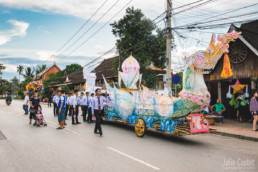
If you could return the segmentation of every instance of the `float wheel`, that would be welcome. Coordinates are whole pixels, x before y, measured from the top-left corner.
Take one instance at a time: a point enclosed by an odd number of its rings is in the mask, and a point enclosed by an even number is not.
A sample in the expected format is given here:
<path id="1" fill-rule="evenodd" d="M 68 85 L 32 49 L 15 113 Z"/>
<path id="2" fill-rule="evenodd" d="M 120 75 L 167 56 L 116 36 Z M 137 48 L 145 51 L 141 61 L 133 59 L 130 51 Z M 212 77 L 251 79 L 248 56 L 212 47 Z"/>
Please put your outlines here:
<path id="1" fill-rule="evenodd" d="M 146 124 L 144 120 L 145 119 L 140 118 L 138 119 L 137 120 L 135 124 L 135 132 L 138 137 L 143 137 L 145 134 L 147 127 L 146 129 Z"/>

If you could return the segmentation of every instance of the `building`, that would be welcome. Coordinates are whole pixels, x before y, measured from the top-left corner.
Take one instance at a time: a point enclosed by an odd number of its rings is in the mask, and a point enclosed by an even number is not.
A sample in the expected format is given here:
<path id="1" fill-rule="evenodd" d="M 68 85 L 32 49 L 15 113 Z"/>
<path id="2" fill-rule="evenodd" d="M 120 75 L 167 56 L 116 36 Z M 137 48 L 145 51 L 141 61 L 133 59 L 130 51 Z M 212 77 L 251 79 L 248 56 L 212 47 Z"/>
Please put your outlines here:
<path id="1" fill-rule="evenodd" d="M 50 74 L 55 74 L 60 71 L 61 71 L 60 68 L 55 64 L 57 63 L 52 63 L 54 64 L 49 67 L 45 69 L 36 76 L 34 80 L 37 81 L 39 81 L 42 85 L 43 83 L 43 81 L 48 78 L 49 78 Z"/>
<path id="2" fill-rule="evenodd" d="M 61 84 L 53 85 L 50 87 L 54 89 L 54 94 L 56 94 L 56 90 L 57 91 L 59 87 L 61 87 L 65 85 L 70 89 L 68 90 L 74 90 L 76 89 L 80 91 L 84 91 L 85 89 L 85 84 L 86 80 L 83 77 L 83 72 L 81 71 L 77 72 L 65 72 L 64 77 L 61 79 L 63 83 Z"/>
<path id="3" fill-rule="evenodd" d="M 248 85 L 248 90 L 250 97 L 252 96 L 252 92 L 258 89 L 258 29 L 258 20 L 248 23 L 242 24 L 240 29 L 233 25 L 230 26 L 229 32 L 233 31 L 231 30 L 241 31 L 242 33 L 238 39 L 234 42 L 230 43 L 229 51 L 228 55 L 230 60 L 233 76 L 226 79 L 221 77 L 221 73 L 223 68 L 223 57 L 220 59 L 214 69 L 208 74 L 204 75 L 208 88 L 211 93 L 212 104 L 214 104 L 217 98 L 221 99 L 227 110 L 225 114 L 227 118 L 235 118 L 236 114 L 235 109 L 229 105 L 230 99 L 226 97 L 229 90 L 229 85 L 234 85 L 237 79 L 239 79 L 240 83 Z"/>

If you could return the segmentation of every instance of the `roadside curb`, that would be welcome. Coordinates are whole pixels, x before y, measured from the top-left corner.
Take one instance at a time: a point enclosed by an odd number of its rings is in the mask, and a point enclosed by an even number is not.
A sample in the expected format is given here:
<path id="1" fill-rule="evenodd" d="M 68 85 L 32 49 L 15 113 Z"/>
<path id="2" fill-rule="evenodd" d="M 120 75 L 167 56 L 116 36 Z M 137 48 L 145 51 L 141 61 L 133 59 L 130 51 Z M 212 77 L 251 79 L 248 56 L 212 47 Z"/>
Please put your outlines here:
<path id="1" fill-rule="evenodd" d="M 211 133 L 214 134 L 224 136 L 236 138 L 244 140 L 246 140 L 258 142 L 258 138 L 247 136 L 236 134 L 224 132 L 219 131 L 215 130 L 215 131 Z"/>

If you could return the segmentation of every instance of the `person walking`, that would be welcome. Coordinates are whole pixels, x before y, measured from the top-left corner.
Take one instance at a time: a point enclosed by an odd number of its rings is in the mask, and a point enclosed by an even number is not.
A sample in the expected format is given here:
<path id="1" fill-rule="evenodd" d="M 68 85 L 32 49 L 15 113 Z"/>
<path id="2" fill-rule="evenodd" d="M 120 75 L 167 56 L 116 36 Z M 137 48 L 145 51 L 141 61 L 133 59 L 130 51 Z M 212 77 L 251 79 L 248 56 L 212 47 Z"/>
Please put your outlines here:
<path id="1" fill-rule="evenodd" d="M 89 102 L 88 109 L 88 113 L 87 120 L 89 124 L 93 122 L 92 119 L 92 101 L 94 97 L 94 93 L 91 93 L 91 97 L 89 99 L 88 104 Z"/>
<path id="2" fill-rule="evenodd" d="M 256 125 L 258 121 L 258 91 L 255 91 L 253 96 L 250 102 L 250 111 L 252 114 L 254 119 L 253 122 L 253 129 L 251 130 L 255 131 L 258 131 L 258 128 L 257 130 Z"/>
<path id="3" fill-rule="evenodd" d="M 59 90 L 58 93 L 59 100 L 57 105 L 58 109 L 58 120 L 60 125 L 61 126 L 56 129 L 62 129 L 66 127 L 64 127 L 65 123 L 65 119 L 66 103 L 66 98 L 63 90 Z"/>
<path id="4" fill-rule="evenodd" d="M 84 93 L 82 91 L 81 94 L 79 98 L 80 100 L 80 105 L 82 113 L 81 116 L 83 116 L 83 114 L 84 108 L 83 110 L 84 106 L 84 105 L 81 104 L 82 99 L 84 95 Z"/>
<path id="5" fill-rule="evenodd" d="M 81 106 L 81 100 L 78 94 L 79 94 L 79 93 L 78 89 L 76 93 L 75 92 L 77 104 L 76 108 L 77 118 L 79 115 L 80 110 L 79 112 L 79 110 Z M 81 124 L 78 120 L 77 124 Z"/>
<path id="6" fill-rule="evenodd" d="M 51 92 L 48 97 L 48 107 L 52 108 L 51 107 L 52 99 Z"/>
<path id="7" fill-rule="evenodd" d="M 29 117 L 30 121 L 29 125 L 30 123 L 31 125 L 32 119 L 35 119 L 35 123 L 36 122 L 36 118 L 35 118 L 36 116 L 35 115 L 39 109 L 40 105 L 40 98 L 38 97 L 38 93 L 36 92 L 34 92 L 33 96 L 30 100 L 30 115 Z"/>
<path id="8" fill-rule="evenodd" d="M 68 111 L 68 103 L 69 99 L 68 101 L 69 97 L 68 93 L 65 93 L 66 103 L 65 117 L 65 120 L 69 120 L 67 119 Z"/>
<path id="9" fill-rule="evenodd" d="M 78 120 L 78 113 L 79 107 L 77 99 L 78 94 L 78 90 L 74 90 L 70 99 L 70 105 L 72 109 L 72 125 L 81 124 Z"/>
<path id="10" fill-rule="evenodd" d="M 25 91 L 24 94 L 25 97 L 24 100 L 23 108 L 25 112 L 25 115 L 28 115 L 28 108 L 29 104 L 28 106 L 29 102 L 29 99 L 28 92 Z"/>
<path id="11" fill-rule="evenodd" d="M 102 96 L 101 95 L 101 91 L 100 89 L 96 89 L 96 97 L 93 98 L 92 103 L 92 114 L 95 115 L 96 121 L 94 132 L 96 134 L 100 134 L 101 137 L 103 133 L 101 126 L 101 119 L 100 119 L 102 114 L 104 113 L 104 108 L 103 110 L 104 104 L 105 101 L 106 103 L 106 99 Z"/>
<path id="12" fill-rule="evenodd" d="M 89 102 L 89 92 L 86 92 L 86 95 L 83 95 L 81 99 L 81 105 L 83 108 L 83 122 L 86 122 L 86 115 L 88 110 Z"/>
<path id="13" fill-rule="evenodd" d="M 59 99 L 58 95 L 55 95 L 53 98 L 54 110 L 53 108 L 54 112 L 54 116 L 56 116 L 58 114 L 58 110 L 57 105 L 59 101 Z"/>
<path id="14" fill-rule="evenodd" d="M 71 103 L 71 96 L 73 92 L 74 91 L 70 91 L 68 94 L 67 105 L 68 103 L 67 109 L 68 107 L 68 115 L 71 116 L 72 116 L 72 112 Z"/>

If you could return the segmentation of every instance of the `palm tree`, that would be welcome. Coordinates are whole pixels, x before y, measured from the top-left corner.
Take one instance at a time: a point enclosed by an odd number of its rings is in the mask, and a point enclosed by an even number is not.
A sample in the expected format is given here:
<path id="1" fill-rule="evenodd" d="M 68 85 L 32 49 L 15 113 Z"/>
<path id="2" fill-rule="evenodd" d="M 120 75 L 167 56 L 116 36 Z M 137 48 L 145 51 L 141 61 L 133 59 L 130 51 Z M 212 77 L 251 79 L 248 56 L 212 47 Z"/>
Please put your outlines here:
<path id="1" fill-rule="evenodd" d="M 17 73 L 19 73 L 19 84 L 20 82 L 20 76 L 23 72 L 24 71 L 24 67 L 22 65 L 18 65 L 20 66 L 17 66 Z"/>
<path id="2" fill-rule="evenodd" d="M 26 78 L 24 79 L 33 79 L 34 77 L 34 69 L 33 69 L 29 67 L 28 66 L 25 70 L 25 73 L 22 75 Z"/>
<path id="3" fill-rule="evenodd" d="M 2 69 L 3 71 L 6 67 L 2 64 L 0 64 L 0 76 L 2 73 Z"/>
<path id="4" fill-rule="evenodd" d="M 46 69 L 47 65 L 46 67 L 46 64 L 41 64 L 43 65 L 36 65 L 38 66 L 34 69 L 35 71 L 36 76 L 45 69 Z"/>

